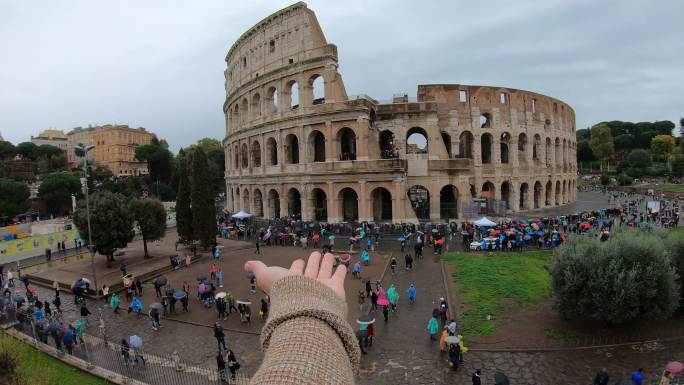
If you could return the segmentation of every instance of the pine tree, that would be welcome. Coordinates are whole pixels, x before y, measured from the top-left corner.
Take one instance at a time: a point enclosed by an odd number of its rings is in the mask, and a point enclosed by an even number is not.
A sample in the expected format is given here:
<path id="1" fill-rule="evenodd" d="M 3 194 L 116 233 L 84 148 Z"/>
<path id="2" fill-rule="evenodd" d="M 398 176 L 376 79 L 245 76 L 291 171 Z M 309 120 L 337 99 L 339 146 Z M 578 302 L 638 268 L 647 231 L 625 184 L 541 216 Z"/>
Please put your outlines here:
<path id="1" fill-rule="evenodd" d="M 193 214 L 191 208 L 191 187 L 188 172 L 188 162 L 185 157 L 180 156 L 184 153 L 182 148 L 179 153 L 178 172 L 179 177 L 178 190 L 176 200 L 176 215 L 177 231 L 180 241 L 185 243 L 194 240 L 193 227 Z"/>
<path id="2" fill-rule="evenodd" d="M 194 152 L 192 159 L 192 183 L 191 191 L 192 211 L 194 238 L 200 241 L 201 244 L 206 247 L 215 241 L 215 237 L 217 232 L 215 203 L 208 163 L 207 158 L 201 147 L 197 147 Z"/>

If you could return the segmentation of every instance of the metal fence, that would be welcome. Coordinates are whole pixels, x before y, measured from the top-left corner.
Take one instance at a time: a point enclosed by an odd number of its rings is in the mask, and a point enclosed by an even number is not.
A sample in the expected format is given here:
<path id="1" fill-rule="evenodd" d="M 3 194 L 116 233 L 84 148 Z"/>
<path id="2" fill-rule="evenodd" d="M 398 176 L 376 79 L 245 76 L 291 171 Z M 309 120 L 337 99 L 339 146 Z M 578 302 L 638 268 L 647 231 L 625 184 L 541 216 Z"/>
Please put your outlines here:
<path id="1" fill-rule="evenodd" d="M 176 351 L 170 354 L 145 352 L 144 347 L 136 348 L 131 345 L 128 357 L 124 356 L 120 344 L 100 337 L 84 333 L 82 339 L 78 339 L 76 344 L 72 351 L 74 356 L 83 360 L 90 366 L 103 368 L 120 375 L 126 379 L 133 379 L 151 385 L 183 384 L 194 385 L 249 384 L 249 376 L 245 373 L 237 372 L 234 379 L 228 370 L 220 374 L 216 368 L 207 365 L 189 364 L 182 359 Z M 61 351 L 65 354 L 69 354 L 62 344 L 55 341 L 50 325 L 61 320 L 59 316 L 45 321 L 35 321 L 29 312 L 17 311 L 16 306 L 12 305 L 4 308 L 0 315 L 0 324 L 4 328 L 11 327 L 33 339 L 35 344 L 42 344 L 51 346 Z"/>

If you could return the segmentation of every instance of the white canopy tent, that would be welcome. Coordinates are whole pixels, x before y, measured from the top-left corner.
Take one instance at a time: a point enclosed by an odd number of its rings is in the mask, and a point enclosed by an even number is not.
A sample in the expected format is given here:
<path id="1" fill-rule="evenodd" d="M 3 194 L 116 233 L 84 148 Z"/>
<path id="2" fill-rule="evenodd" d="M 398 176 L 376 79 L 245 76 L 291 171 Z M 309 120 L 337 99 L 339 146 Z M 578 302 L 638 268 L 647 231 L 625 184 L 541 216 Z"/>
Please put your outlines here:
<path id="1" fill-rule="evenodd" d="M 496 226 L 496 223 L 492 221 L 485 217 L 482 217 L 482 218 L 473 222 L 476 226 L 481 227 L 491 227 Z"/>
<path id="2" fill-rule="evenodd" d="M 245 212 L 241 210 L 237 213 L 232 215 L 232 218 L 239 219 L 244 219 L 253 216 L 252 214 Z"/>

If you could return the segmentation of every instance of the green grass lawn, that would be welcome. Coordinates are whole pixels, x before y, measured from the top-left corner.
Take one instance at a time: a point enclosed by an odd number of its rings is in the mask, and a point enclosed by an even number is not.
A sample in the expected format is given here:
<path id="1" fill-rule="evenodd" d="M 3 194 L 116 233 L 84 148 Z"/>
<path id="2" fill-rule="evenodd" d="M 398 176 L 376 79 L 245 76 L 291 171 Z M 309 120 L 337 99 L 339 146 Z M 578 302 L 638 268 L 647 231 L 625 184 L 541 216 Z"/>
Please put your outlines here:
<path id="1" fill-rule="evenodd" d="M 0 353 L 9 352 L 11 356 L 16 357 L 17 367 L 17 371 L 23 380 L 22 384 L 41 385 L 111 385 L 110 383 L 99 378 L 91 375 L 64 363 L 0 331 Z"/>
<path id="2" fill-rule="evenodd" d="M 653 184 L 643 184 L 641 185 L 635 185 L 634 187 L 645 189 L 651 189 L 669 192 L 684 192 L 684 184 L 657 184 L 659 185 Z"/>
<path id="3" fill-rule="evenodd" d="M 496 320 L 502 316 L 507 306 L 516 307 L 530 305 L 550 296 L 551 292 L 551 277 L 547 270 L 552 260 L 552 251 L 531 251 L 521 253 L 517 252 L 503 253 L 448 253 L 444 258 L 452 265 L 453 279 L 458 285 L 458 295 L 461 303 L 465 305 L 465 309 L 458 315 L 460 327 L 464 335 L 474 336 L 493 333 L 496 329 Z M 492 320 L 487 320 L 488 315 L 492 316 Z"/>

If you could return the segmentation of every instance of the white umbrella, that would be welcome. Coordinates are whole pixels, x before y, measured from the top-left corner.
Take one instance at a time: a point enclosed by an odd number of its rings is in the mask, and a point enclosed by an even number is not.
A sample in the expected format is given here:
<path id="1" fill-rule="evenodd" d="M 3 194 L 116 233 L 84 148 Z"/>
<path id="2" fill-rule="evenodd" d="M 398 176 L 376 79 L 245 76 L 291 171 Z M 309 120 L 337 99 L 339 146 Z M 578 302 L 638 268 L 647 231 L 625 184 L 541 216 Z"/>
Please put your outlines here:
<path id="1" fill-rule="evenodd" d="M 232 214 L 232 218 L 239 219 L 243 219 L 248 218 L 252 216 L 252 214 L 245 212 L 241 210 L 237 213 L 233 215 Z"/>
<path id="2" fill-rule="evenodd" d="M 227 293 L 225 292 L 220 292 L 215 295 L 215 298 L 225 298 L 227 295 Z"/>
<path id="3" fill-rule="evenodd" d="M 496 226 L 496 223 L 492 221 L 485 217 L 482 217 L 482 218 L 478 220 L 473 222 L 476 226 L 481 227 L 489 227 Z"/>

